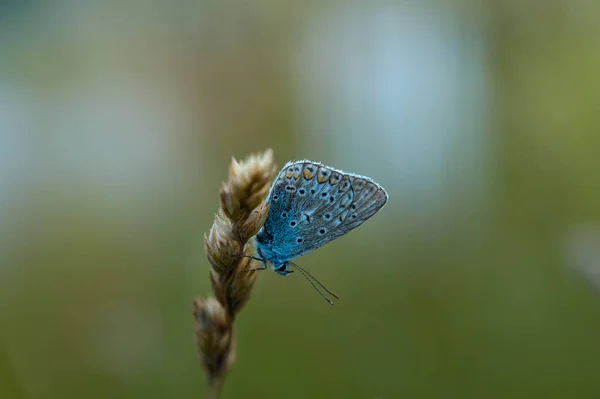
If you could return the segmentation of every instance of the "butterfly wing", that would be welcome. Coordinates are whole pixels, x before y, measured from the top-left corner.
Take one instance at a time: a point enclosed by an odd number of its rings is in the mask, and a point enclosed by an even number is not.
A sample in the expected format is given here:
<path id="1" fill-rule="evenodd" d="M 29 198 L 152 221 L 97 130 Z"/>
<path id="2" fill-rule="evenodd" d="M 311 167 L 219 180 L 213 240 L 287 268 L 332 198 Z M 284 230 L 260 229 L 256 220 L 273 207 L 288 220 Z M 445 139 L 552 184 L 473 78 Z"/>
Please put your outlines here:
<path id="1" fill-rule="evenodd" d="M 272 250 L 279 255 L 279 258 L 289 260 L 314 250 L 359 226 L 385 205 L 388 197 L 386 191 L 377 183 L 366 177 L 347 173 L 310 161 L 291 162 L 283 168 L 273 185 L 268 200 L 272 207 L 264 227 L 273 234 L 273 243 Z"/>

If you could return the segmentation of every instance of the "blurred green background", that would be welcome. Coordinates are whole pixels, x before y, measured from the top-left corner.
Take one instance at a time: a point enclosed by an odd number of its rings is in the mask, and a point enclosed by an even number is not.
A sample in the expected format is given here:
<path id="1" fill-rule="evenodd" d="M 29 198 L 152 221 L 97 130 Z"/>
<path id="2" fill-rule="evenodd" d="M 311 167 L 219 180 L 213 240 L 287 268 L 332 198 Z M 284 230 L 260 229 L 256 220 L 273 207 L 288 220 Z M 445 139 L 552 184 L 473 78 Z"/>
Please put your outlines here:
<path id="1" fill-rule="evenodd" d="M 225 398 L 600 398 L 600 58 L 600 2 L 578 0 L 402 1 L 134 1 L 0 1 L 0 398 L 200 398 L 205 394 L 205 379 L 198 362 L 192 331 L 191 298 L 211 292 L 201 238 L 210 228 L 230 159 L 272 147 L 279 167 L 289 160 L 307 158 L 374 178 L 390 192 L 389 205 L 360 228 L 297 261 L 342 298 L 333 309 L 297 274 L 284 279 L 271 272 L 261 273 L 252 298 L 237 320 L 238 357 L 222 391 Z"/>

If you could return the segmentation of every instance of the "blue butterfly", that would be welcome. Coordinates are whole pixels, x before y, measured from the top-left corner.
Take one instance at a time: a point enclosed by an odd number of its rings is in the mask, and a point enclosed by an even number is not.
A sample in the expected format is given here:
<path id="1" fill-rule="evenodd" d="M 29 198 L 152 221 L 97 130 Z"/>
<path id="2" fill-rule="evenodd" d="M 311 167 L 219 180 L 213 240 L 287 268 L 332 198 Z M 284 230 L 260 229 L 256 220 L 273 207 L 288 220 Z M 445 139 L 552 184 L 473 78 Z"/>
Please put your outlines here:
<path id="1" fill-rule="evenodd" d="M 274 271 L 283 276 L 293 272 L 289 267 L 294 267 L 308 280 L 324 299 L 333 305 L 332 301 L 323 294 L 311 280 L 313 280 L 330 294 L 339 299 L 336 295 L 327 289 L 306 271 L 290 260 L 312 251 L 358 227 L 382 208 L 388 200 L 387 192 L 378 184 L 368 177 L 343 172 L 316 162 L 304 160 L 286 164 L 275 180 L 270 190 L 267 201 L 270 206 L 269 214 L 263 226 L 256 236 L 255 241 L 259 258 L 254 258 L 263 262 L 264 266 L 254 270 L 263 270 L 267 268 L 267 262 L 271 264 Z"/>

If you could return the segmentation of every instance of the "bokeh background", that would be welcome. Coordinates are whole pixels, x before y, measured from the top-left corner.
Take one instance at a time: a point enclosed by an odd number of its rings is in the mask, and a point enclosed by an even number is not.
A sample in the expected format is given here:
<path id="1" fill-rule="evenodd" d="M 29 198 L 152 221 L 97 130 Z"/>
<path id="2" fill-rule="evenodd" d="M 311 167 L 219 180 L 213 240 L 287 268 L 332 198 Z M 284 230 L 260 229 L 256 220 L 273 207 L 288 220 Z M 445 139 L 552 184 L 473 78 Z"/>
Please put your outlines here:
<path id="1" fill-rule="evenodd" d="M 217 208 L 220 182 L 227 179 L 229 159 L 273 147 L 278 164 L 305 158 L 373 177 L 389 191 L 389 205 L 360 228 L 297 261 L 343 298 L 332 309 L 297 274 L 284 279 L 270 272 L 261 273 L 252 298 L 237 320 L 238 359 L 225 384 L 222 398 L 600 398 L 600 2 L 579 0 L 401 1 L 254 1 L 160 0 L 134 1 L 0 1 L 0 398 L 200 398 L 205 394 L 205 379 L 197 358 L 192 331 L 191 298 L 209 294 L 208 265 L 201 245 Z"/>

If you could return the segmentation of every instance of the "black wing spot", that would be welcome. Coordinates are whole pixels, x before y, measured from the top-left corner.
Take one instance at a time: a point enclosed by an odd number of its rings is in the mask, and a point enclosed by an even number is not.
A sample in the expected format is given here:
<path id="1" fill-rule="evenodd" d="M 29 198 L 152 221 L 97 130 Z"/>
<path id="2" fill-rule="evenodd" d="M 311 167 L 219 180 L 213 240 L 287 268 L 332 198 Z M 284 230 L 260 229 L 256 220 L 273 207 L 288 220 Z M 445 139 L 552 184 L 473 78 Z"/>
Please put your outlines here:
<path id="1" fill-rule="evenodd" d="M 327 192 L 323 192 L 321 195 L 323 197 L 325 197 L 329 194 Z"/>
<path id="2" fill-rule="evenodd" d="M 324 215 L 326 219 L 330 219 L 331 217 L 332 216 L 328 213 Z"/>
<path id="3" fill-rule="evenodd" d="M 287 213 L 285 212 L 283 212 L 281 216 L 284 218 L 288 217 L 287 216 Z"/>
<path id="4" fill-rule="evenodd" d="M 298 238 L 297 241 L 297 243 L 302 243 L 303 241 L 303 239 L 302 238 Z"/>
<path id="5" fill-rule="evenodd" d="M 274 200 L 278 200 L 279 196 L 278 198 L 278 195 L 275 195 L 271 198 Z"/>
<path id="6" fill-rule="evenodd" d="M 314 195 L 316 192 L 313 188 L 312 190 L 311 188 L 310 193 Z"/>
<path id="7" fill-rule="evenodd" d="M 295 191 L 296 189 L 296 187 L 292 186 L 286 186 L 286 190 L 291 191 Z"/>
<path id="8" fill-rule="evenodd" d="M 354 219 L 358 216 L 355 214 L 353 214 L 352 217 Z"/>
<path id="9" fill-rule="evenodd" d="M 304 189 L 300 189 L 299 192 L 299 194 L 304 195 L 305 194 L 305 190 Z"/>
<path id="10" fill-rule="evenodd" d="M 332 195 L 330 198 L 330 202 L 334 202 L 334 198 Z"/>
<path id="11" fill-rule="evenodd" d="M 290 224 L 291 228 L 292 227 L 296 226 L 296 221 L 291 221 Z"/>
<path id="12" fill-rule="evenodd" d="M 356 204 L 353 203 L 351 206 L 351 209 L 356 209 Z"/>
<path id="13" fill-rule="evenodd" d="M 307 223 L 310 223 L 310 216 L 308 214 L 304 214 L 305 220 L 306 218 Z"/>
<path id="14" fill-rule="evenodd" d="M 324 235 L 326 233 L 326 229 L 324 228 L 323 228 L 319 230 L 319 234 Z"/>

